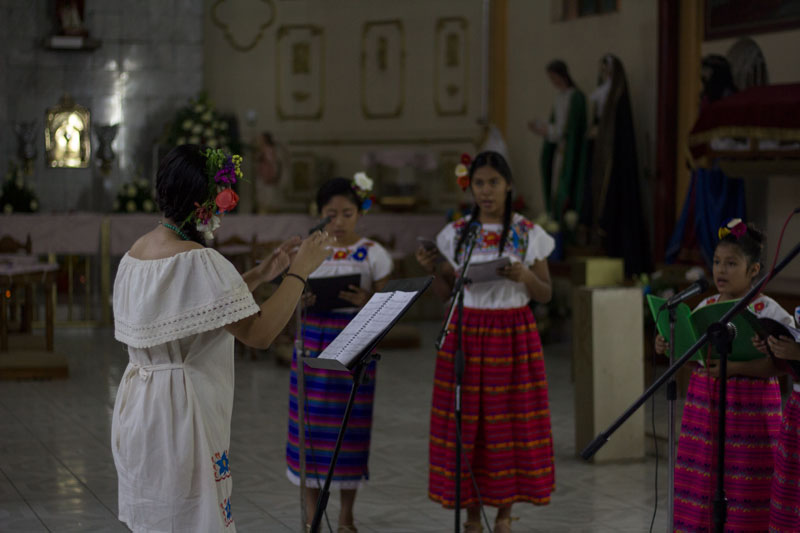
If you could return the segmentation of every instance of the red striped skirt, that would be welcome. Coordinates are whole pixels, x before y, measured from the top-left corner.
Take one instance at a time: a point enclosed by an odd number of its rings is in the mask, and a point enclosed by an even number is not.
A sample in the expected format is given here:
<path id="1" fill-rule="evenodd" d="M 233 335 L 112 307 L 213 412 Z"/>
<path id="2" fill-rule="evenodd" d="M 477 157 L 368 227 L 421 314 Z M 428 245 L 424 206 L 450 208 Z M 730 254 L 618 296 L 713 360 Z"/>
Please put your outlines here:
<path id="1" fill-rule="evenodd" d="M 724 486 L 727 499 L 726 531 L 747 532 L 764 531 L 768 530 L 770 499 L 770 489 L 774 465 L 774 453 L 778 437 L 781 415 L 781 399 L 777 380 L 740 377 L 731 377 L 727 383 L 725 466 Z M 682 419 L 675 471 L 674 514 L 674 531 L 710 531 L 713 526 L 713 500 L 716 484 L 718 382 L 699 368 L 692 373 Z"/>
<path id="2" fill-rule="evenodd" d="M 528 307 L 514 309 L 494 310 L 464 309 L 464 351 L 466 362 L 462 388 L 462 426 L 463 444 L 461 476 L 456 476 L 455 461 L 456 430 L 455 419 L 454 354 L 457 336 L 451 332 L 437 357 L 430 428 L 429 459 L 429 498 L 447 507 L 454 508 L 455 478 L 461 481 L 461 507 L 473 507 L 479 503 L 469 472 L 469 465 L 474 474 L 483 504 L 499 507 L 522 501 L 541 505 L 549 503 L 554 484 L 553 450 L 546 375 L 540 339 L 533 315 Z M 449 328 L 454 332 L 455 317 Z"/>
<path id="3" fill-rule="evenodd" d="M 794 390 L 788 400 L 784 410 L 775 458 L 775 470 L 772 482 L 769 523 L 771 532 L 800 532 L 800 392 Z"/>

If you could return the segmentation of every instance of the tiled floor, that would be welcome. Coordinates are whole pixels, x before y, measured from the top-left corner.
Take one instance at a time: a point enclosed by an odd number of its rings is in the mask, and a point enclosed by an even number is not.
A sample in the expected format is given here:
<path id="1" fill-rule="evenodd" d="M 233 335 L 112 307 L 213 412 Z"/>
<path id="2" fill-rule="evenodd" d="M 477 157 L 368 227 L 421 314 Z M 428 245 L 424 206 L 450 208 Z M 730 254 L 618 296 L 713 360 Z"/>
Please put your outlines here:
<path id="1" fill-rule="evenodd" d="M 102 532 L 127 531 L 116 519 L 116 477 L 109 446 L 110 420 L 115 392 L 128 358 L 109 330 L 57 330 L 57 348 L 69 356 L 71 378 L 64 381 L 36 382 L 0 382 L 0 532 Z M 360 491 L 355 509 L 360 532 L 453 532 L 453 514 L 427 499 L 427 432 L 434 360 L 432 345 L 436 324 L 422 324 L 424 349 L 409 351 L 386 351 L 379 366 L 369 483 Z M 647 532 L 653 511 L 655 463 L 652 457 L 643 462 L 599 466 L 585 463 L 574 456 L 572 385 L 569 378 L 569 345 L 545 346 L 556 453 L 557 489 L 549 506 L 516 505 L 512 513 L 521 519 L 513 524 L 516 532 Z M 252 361 L 239 358 L 236 363 L 236 387 L 232 434 L 233 510 L 239 532 L 288 532 L 300 530 L 299 490 L 285 479 L 284 446 L 287 406 L 288 370 L 267 359 Z M 666 524 L 666 471 L 663 456 L 658 470 L 659 508 L 653 531 L 664 531 Z M 339 495 L 333 494 L 329 508 L 331 521 L 335 523 Z"/>

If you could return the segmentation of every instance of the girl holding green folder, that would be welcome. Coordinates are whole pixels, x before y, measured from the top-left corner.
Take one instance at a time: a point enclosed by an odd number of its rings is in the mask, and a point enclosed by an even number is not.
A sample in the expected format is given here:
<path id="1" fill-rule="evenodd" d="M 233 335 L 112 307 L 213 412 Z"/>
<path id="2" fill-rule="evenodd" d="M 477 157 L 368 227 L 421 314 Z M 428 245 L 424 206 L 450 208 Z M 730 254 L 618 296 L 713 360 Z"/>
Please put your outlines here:
<path id="1" fill-rule="evenodd" d="M 774 454 L 781 422 L 781 396 L 776 376 L 779 372 L 768 357 L 749 361 L 729 361 L 727 368 L 727 396 L 725 448 L 725 488 L 727 499 L 726 531 L 767 531 L 769 524 L 770 490 L 774 466 Z M 691 376 L 683 414 L 675 469 L 674 531 L 710 531 L 713 525 L 712 504 L 715 486 L 718 388 L 719 370 L 718 361 L 710 360 L 705 367 L 697 367 Z M 763 235 L 751 225 L 746 225 L 739 219 L 733 219 L 719 230 L 720 240 L 715 250 L 713 261 L 713 279 L 719 293 L 703 301 L 697 308 L 714 303 L 739 299 L 745 295 L 760 272 L 763 247 Z M 771 298 L 761 295 L 752 302 L 751 309 L 757 316 L 771 318 L 787 325 L 794 325 L 794 319 Z M 656 353 L 665 353 L 668 347 L 664 337 L 656 337 Z"/>

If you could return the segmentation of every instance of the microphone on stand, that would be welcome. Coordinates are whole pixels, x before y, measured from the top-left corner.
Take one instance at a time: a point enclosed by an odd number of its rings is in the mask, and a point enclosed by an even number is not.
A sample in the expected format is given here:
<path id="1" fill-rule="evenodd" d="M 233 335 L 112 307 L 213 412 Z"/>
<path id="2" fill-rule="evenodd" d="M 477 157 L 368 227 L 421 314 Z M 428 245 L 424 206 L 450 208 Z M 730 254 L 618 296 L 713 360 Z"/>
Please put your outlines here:
<path id="1" fill-rule="evenodd" d="M 310 229 L 308 233 L 310 235 L 318 231 L 322 230 L 332 221 L 332 217 L 328 216 L 326 216 L 317 224 Z"/>
<path id="2" fill-rule="evenodd" d="M 705 293 L 708 289 L 710 284 L 706 278 L 701 278 L 682 291 L 669 298 L 662 306 L 662 308 L 671 308 L 677 306 L 677 304 L 695 295 Z"/>

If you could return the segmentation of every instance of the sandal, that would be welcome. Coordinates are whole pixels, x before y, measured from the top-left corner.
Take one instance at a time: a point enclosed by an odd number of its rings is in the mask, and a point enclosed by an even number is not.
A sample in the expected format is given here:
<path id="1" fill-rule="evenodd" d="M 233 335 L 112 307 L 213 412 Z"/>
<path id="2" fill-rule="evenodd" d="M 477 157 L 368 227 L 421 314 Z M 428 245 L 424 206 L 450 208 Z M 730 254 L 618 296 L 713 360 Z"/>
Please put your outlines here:
<path id="1" fill-rule="evenodd" d="M 505 517 L 507 518 L 496 519 L 493 531 L 493 533 L 511 533 L 511 522 L 514 521 L 519 520 L 519 517 Z"/>
<path id="2" fill-rule="evenodd" d="M 354 525 L 355 524 L 350 524 L 352 525 L 342 525 L 338 526 L 337 531 L 337 533 L 358 533 L 358 531 Z"/>
<path id="3" fill-rule="evenodd" d="M 483 528 L 482 524 L 480 520 L 476 521 L 471 521 L 473 522 L 468 521 L 464 522 L 463 527 L 464 525 L 464 533 L 483 533 Z"/>

